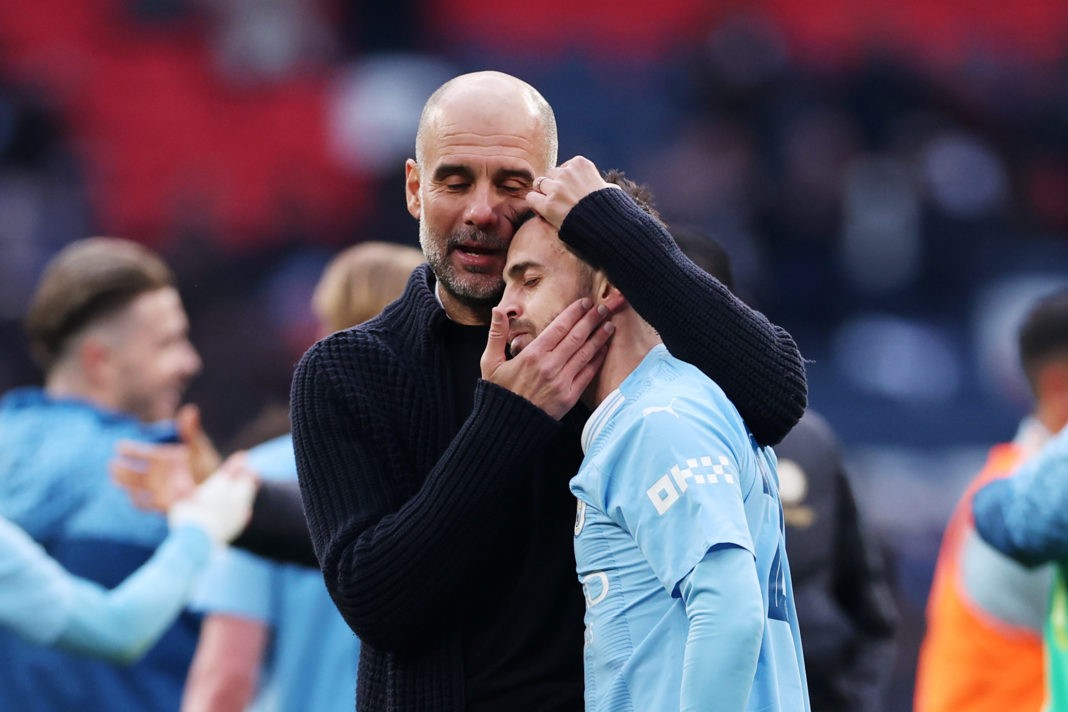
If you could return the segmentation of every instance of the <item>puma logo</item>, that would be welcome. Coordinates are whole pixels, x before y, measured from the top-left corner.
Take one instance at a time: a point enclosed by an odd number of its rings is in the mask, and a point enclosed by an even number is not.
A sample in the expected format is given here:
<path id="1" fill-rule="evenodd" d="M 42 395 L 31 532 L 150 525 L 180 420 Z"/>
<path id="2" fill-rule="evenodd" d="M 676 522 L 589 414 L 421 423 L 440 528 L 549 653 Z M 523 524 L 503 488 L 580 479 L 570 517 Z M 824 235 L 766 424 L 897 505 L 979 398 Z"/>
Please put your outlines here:
<path id="1" fill-rule="evenodd" d="M 642 414 L 643 418 L 658 412 L 668 412 L 678 420 L 679 416 L 673 409 L 676 398 L 673 398 L 668 406 L 664 406 L 660 407 L 654 406 L 643 409 Z"/>

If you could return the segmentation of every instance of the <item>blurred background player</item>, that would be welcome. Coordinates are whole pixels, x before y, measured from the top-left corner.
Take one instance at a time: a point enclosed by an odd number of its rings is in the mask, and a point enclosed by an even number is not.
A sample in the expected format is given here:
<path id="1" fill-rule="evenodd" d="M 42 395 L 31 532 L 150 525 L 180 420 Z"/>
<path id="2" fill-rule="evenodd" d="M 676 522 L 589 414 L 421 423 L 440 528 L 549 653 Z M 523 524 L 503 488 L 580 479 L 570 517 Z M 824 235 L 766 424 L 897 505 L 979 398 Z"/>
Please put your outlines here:
<path id="1" fill-rule="evenodd" d="M 916 690 L 916 712 L 969 712 L 1041 709 L 1044 696 L 1041 638 L 1053 576 L 1052 567 L 1026 568 L 989 545 L 976 532 L 972 506 L 974 494 L 989 482 L 1009 476 L 1044 446 L 1051 436 L 1068 424 L 1068 291 L 1060 291 L 1037 301 L 1025 316 L 1017 337 L 1019 361 L 1034 396 L 1033 410 L 1021 423 L 1013 441 L 993 446 L 984 469 L 969 486 L 946 528 L 927 608 L 927 631 L 920 653 Z"/>
<path id="2" fill-rule="evenodd" d="M 331 602 L 318 569 L 272 562 L 232 548 L 220 553 L 197 590 L 191 607 L 205 614 L 201 636 L 186 685 L 182 708 L 190 712 L 222 712 L 290 710 L 352 710 L 359 642 Z M 416 248 L 368 241 L 345 250 L 329 263 L 313 295 L 313 308 L 323 335 L 367 321 L 400 295 L 413 269 L 425 260 Z M 266 482 L 296 482 L 296 468 L 291 438 L 287 433 L 251 448 L 248 457 L 250 467 Z"/>
<path id="3" fill-rule="evenodd" d="M 68 573 L 20 528 L 0 517 L 0 624 L 32 643 L 124 664 L 133 663 L 151 647 L 181 611 L 199 576 L 209 564 L 212 545 L 226 544 L 244 526 L 249 514 L 255 475 L 245 465 L 243 456 L 236 456 L 224 463 L 219 475 L 170 507 L 167 517 L 171 532 L 149 560 L 112 591 Z"/>
<path id="4" fill-rule="evenodd" d="M 180 438 L 174 419 L 186 387 L 202 364 L 188 337 L 188 323 L 171 271 L 153 251 L 132 242 L 111 238 L 91 238 L 72 243 L 53 258 L 41 275 L 25 321 L 33 352 L 45 374 L 44 388 L 26 387 L 7 393 L 0 401 L 0 515 L 22 528 L 68 571 L 109 588 L 117 586 L 149 558 L 167 536 L 167 521 L 160 513 L 139 511 L 109 477 L 108 464 L 120 439 L 167 443 Z M 183 613 L 139 661 L 129 666 L 113 665 L 31 645 L 11 634 L 0 634 L 0 707 L 24 710 L 125 709 L 176 710 L 199 630 L 199 618 Z"/>

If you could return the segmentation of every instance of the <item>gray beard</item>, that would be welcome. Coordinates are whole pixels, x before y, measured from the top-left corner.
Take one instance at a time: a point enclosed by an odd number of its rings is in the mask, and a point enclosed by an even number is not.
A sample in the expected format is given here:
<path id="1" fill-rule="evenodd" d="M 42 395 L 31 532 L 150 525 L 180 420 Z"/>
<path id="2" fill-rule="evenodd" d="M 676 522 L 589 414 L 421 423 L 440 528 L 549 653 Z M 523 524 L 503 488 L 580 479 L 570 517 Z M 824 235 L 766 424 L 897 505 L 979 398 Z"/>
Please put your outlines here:
<path id="1" fill-rule="evenodd" d="M 476 275 L 467 276 L 459 274 L 447 259 L 450 248 L 466 243 L 484 245 L 494 249 L 502 249 L 507 247 L 507 241 L 489 235 L 484 232 L 473 228 L 451 234 L 445 244 L 432 234 L 424 221 L 420 221 L 420 246 L 441 288 L 462 304 L 478 308 L 493 307 L 499 302 L 504 290 L 503 280 L 499 275 L 493 286 L 485 286 L 485 279 L 476 281 Z"/>

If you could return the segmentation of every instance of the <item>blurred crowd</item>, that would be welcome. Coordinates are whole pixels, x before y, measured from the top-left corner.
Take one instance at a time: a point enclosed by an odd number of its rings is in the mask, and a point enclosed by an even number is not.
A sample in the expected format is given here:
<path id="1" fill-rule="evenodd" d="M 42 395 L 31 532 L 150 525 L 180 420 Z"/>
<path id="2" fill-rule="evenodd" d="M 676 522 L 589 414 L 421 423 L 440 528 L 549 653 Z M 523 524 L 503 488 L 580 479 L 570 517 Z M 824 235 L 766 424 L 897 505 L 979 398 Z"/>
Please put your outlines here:
<path id="1" fill-rule="evenodd" d="M 342 246 L 371 239 L 416 245 L 417 226 L 404 211 L 402 162 L 411 152 L 419 109 L 434 87 L 458 72 L 495 67 L 535 84 L 558 111 L 562 157 L 581 153 L 651 186 L 666 222 L 714 235 L 732 254 L 738 293 L 792 333 L 807 359 L 811 401 L 840 434 L 859 496 L 889 555 L 903 616 L 893 702 L 908 705 L 924 605 L 940 537 L 953 504 L 982 461 L 986 445 L 1010 437 L 1029 400 L 1012 339 L 1021 314 L 1035 297 L 1068 280 L 1068 54 L 1056 54 L 1068 32 L 1068 17 L 1052 2 L 1033 2 L 998 33 L 994 16 L 941 1 L 926 5 L 952 32 L 913 35 L 904 19 L 924 20 L 921 4 L 871 3 L 900 23 L 871 31 L 887 18 L 872 10 L 866 33 L 849 26 L 865 21 L 836 3 L 728 3 L 714 10 L 681 0 L 664 4 L 652 19 L 645 3 L 594 3 L 597 9 L 575 10 L 573 27 L 464 2 L 302 2 L 298 0 L 90 0 L 80 3 L 0 1 L 0 391 L 39 380 L 22 335 L 21 318 L 42 265 L 64 245 L 87 235 L 110 234 L 139 240 L 160 250 L 175 270 L 205 369 L 189 391 L 218 442 L 225 443 L 288 389 L 294 363 L 316 334 L 308 299 L 327 260 Z M 568 3 L 547 3 L 544 17 L 567 11 Z"/>

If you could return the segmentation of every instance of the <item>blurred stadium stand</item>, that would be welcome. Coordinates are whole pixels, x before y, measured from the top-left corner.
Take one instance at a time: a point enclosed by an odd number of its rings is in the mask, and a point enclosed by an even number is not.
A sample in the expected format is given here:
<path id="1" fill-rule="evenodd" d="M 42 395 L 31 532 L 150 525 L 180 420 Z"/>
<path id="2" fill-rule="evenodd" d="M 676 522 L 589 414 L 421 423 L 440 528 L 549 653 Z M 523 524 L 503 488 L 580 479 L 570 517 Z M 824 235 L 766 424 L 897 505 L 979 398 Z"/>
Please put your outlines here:
<path id="1" fill-rule="evenodd" d="M 808 359 L 812 402 L 836 426 L 848 450 L 860 497 L 894 561 L 906 622 L 889 710 L 909 710 L 915 647 L 938 539 L 950 507 L 992 442 L 1010 438 L 1028 400 L 1013 357 L 1015 320 L 1029 300 L 1068 279 L 1068 10 L 1063 1 L 815 0 L 724 1 L 550 0 L 517 5 L 460 0 L 385 3 L 296 0 L 0 0 L 0 389 L 36 381 L 17 322 L 41 264 L 63 244 L 89 234 L 114 233 L 160 247 L 177 268 L 207 369 L 190 393 L 223 443 L 268 402 L 285 399 L 292 364 L 314 337 L 304 304 L 323 263 L 339 245 L 378 238 L 415 244 L 417 231 L 402 204 L 402 161 L 411 151 L 419 108 L 432 89 L 451 74 L 487 67 L 513 72 L 540 88 L 559 113 L 562 158 L 579 152 L 651 185 L 665 218 L 713 233 L 732 251 L 741 294 L 793 332 Z"/>

